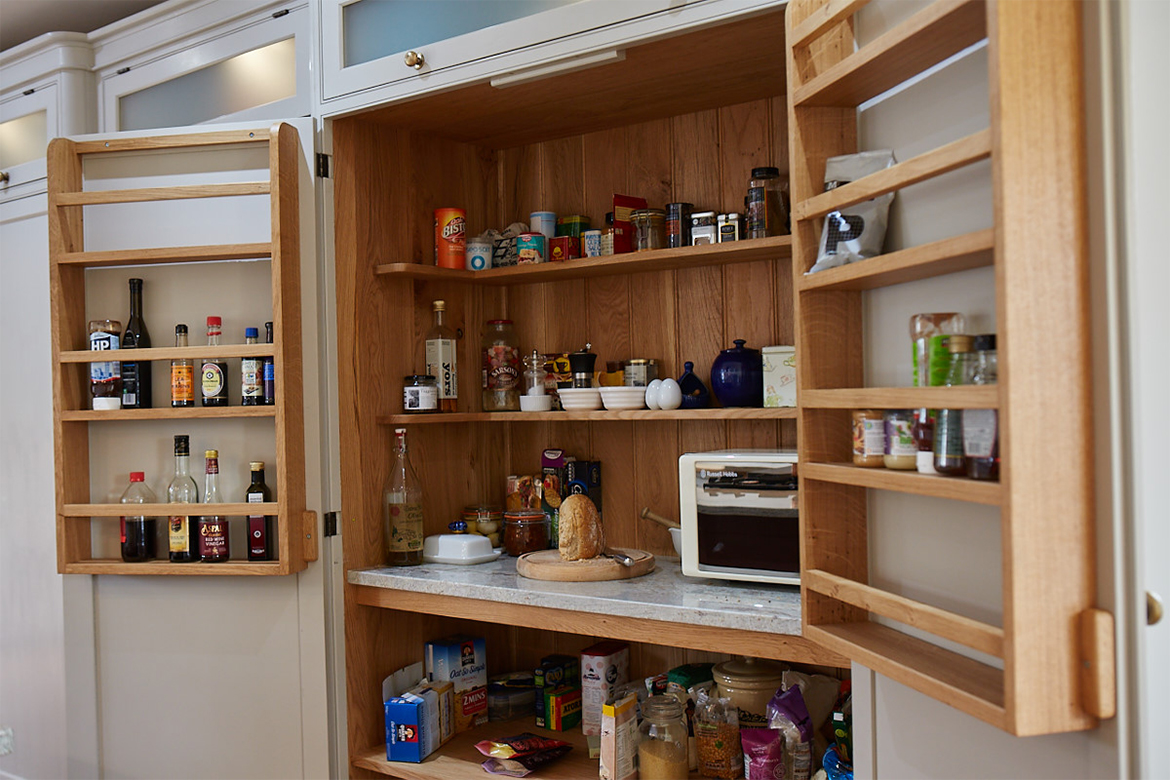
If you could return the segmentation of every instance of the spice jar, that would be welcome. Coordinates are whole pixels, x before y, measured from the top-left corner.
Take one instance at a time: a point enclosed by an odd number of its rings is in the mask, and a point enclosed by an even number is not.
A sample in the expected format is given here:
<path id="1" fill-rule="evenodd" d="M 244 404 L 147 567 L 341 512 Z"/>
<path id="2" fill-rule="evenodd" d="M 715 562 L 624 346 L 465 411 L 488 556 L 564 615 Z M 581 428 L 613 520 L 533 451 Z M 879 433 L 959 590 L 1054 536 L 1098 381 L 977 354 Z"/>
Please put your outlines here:
<path id="1" fill-rule="evenodd" d="M 884 421 L 885 432 L 884 465 L 887 469 L 906 470 L 914 470 L 917 466 L 917 445 L 913 436 L 914 413 L 910 410 L 892 410 L 885 412 Z"/>
<path id="2" fill-rule="evenodd" d="M 404 378 L 403 392 L 404 396 L 403 403 L 404 413 L 414 413 L 436 411 L 438 407 L 438 390 L 435 375 L 409 375 Z"/>
<path id="3" fill-rule="evenodd" d="M 632 359 L 627 361 L 624 368 L 623 381 L 625 386 L 634 387 L 647 387 L 651 381 L 658 378 L 656 359 Z"/>
<path id="4" fill-rule="evenodd" d="M 748 192 L 746 214 L 748 238 L 761 238 L 787 234 L 787 217 L 783 203 L 782 186 L 779 169 L 775 167 L 765 166 L 752 169 Z"/>
<path id="5" fill-rule="evenodd" d="M 638 764 L 639 777 L 645 780 L 686 780 L 689 775 L 688 748 L 688 729 L 682 704 L 674 695 L 655 695 L 647 698 L 641 705 L 642 722 L 639 727 Z"/>
<path id="6" fill-rule="evenodd" d="M 549 549 L 549 521 L 543 512 L 536 510 L 524 510 L 504 513 L 504 547 L 508 554 L 517 557 L 526 553 Z"/>
<path id="7" fill-rule="evenodd" d="M 664 248 L 666 243 L 665 219 L 667 214 L 661 209 L 640 209 L 632 212 L 630 218 L 635 231 L 634 251 L 641 251 Z"/>
<path id="8" fill-rule="evenodd" d="M 767 704 L 781 686 L 785 665 L 773 661 L 748 658 L 728 660 L 715 665 L 711 671 L 717 687 L 716 697 L 730 698 L 738 710 L 741 727 L 765 726 L 767 722 Z"/>
<path id="9" fill-rule="evenodd" d="M 884 467 L 885 438 L 884 415 L 880 410 L 856 410 L 852 414 L 853 465 L 864 467 Z"/>
<path id="10" fill-rule="evenodd" d="M 518 344 L 512 320 L 489 320 L 482 341 L 482 405 L 484 411 L 519 411 L 520 358 Z"/>
<path id="11" fill-rule="evenodd" d="M 120 361 L 90 362 L 90 390 L 92 398 L 92 409 L 97 410 L 116 410 L 121 408 L 122 388 Z M 88 337 L 90 350 L 99 351 L 115 351 L 119 349 L 122 326 L 120 322 L 111 320 L 95 320 L 88 323 Z"/>

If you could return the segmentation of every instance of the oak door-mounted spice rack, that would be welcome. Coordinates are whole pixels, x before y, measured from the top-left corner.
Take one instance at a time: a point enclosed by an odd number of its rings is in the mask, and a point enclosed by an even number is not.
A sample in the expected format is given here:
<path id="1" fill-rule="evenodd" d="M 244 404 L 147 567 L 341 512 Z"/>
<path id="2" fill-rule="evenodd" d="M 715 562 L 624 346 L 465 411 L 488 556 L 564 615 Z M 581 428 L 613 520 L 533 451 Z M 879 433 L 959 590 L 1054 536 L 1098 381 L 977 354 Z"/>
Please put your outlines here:
<path id="1" fill-rule="evenodd" d="M 1085 175 L 1079 4 L 1070 0 L 1027 3 L 938 0 L 875 40 L 855 50 L 852 16 L 866 0 L 794 0 L 788 7 L 788 72 L 794 233 L 793 240 L 802 511 L 802 609 L 805 637 L 1015 735 L 1033 735 L 1088 729 L 1113 712 L 1112 615 L 1095 608 L 1094 531 L 1090 429 L 1068 422 L 1088 418 L 1090 402 Z M 994 265 L 1000 384 L 982 387 L 864 388 L 862 291 Z M 867 489 L 946 498 L 1000 507 L 1003 567 L 1003 622 L 994 626 L 870 585 L 868 565 Z M 857 152 L 857 107 L 987 37 L 992 127 L 828 192 L 821 191 L 826 158 Z M 817 257 L 821 218 L 830 212 L 991 157 L 995 227 L 804 276 Z M 1001 482 L 990 483 L 853 467 L 850 459 L 848 424 L 849 409 L 994 408 L 1000 417 Z M 889 626 L 890 621 L 1001 660 L 1002 669 Z M 1045 222 L 1045 252 L 1033 251 L 1036 220 Z M 1062 335 L 1036 350 L 1032 338 L 1057 331 Z"/>
<path id="2" fill-rule="evenodd" d="M 305 469 L 300 312 L 300 232 L 298 202 L 299 139 L 294 127 L 280 123 L 269 128 L 163 136 L 121 137 L 109 140 L 54 139 L 48 148 L 48 178 L 54 431 L 55 441 L 58 572 L 69 574 L 275 575 L 296 573 L 317 557 L 316 515 L 305 508 Z M 162 263 L 201 263 L 243 259 L 270 260 L 274 344 L 133 350 L 134 360 L 168 361 L 180 356 L 198 359 L 213 351 L 217 357 L 273 355 L 277 390 L 276 403 L 272 406 L 169 408 L 93 412 L 89 407 L 86 338 L 86 269 Z M 89 423 L 116 424 L 155 419 L 194 420 L 209 419 L 271 418 L 275 427 L 276 459 L 274 473 L 277 499 L 261 510 L 277 518 L 277 558 L 272 561 L 170 564 L 166 559 L 138 564 L 92 557 L 91 520 L 113 524 L 122 513 L 121 504 L 91 504 Z M 268 194 L 271 218 L 270 241 L 258 243 L 94 251 L 85 251 L 82 210 L 87 206 Z M 264 181 L 110 190 L 87 190 L 82 159 L 89 155 L 160 150 L 229 149 L 244 146 L 267 146 L 269 175 Z M 234 518 L 255 511 L 256 505 L 218 504 L 216 512 Z M 185 505 L 160 504 L 143 508 L 155 515 L 182 514 Z M 193 515 L 202 514 L 207 505 L 189 505 Z"/>

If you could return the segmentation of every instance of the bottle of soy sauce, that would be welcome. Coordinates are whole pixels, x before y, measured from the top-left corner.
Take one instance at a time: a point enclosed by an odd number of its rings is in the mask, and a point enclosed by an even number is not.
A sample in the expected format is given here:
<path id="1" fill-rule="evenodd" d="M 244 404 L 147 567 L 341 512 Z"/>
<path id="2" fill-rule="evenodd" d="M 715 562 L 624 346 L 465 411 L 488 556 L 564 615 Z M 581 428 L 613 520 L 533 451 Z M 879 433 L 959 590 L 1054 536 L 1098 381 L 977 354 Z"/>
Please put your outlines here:
<path id="1" fill-rule="evenodd" d="M 122 361 L 122 409 L 152 408 L 151 378 L 152 380 L 151 361 L 133 362 Z M 123 333 L 120 348 L 125 349 L 147 348 L 151 346 L 149 333 L 142 315 L 142 302 L 143 280 L 138 278 L 129 279 L 130 299 L 130 315 Z"/>

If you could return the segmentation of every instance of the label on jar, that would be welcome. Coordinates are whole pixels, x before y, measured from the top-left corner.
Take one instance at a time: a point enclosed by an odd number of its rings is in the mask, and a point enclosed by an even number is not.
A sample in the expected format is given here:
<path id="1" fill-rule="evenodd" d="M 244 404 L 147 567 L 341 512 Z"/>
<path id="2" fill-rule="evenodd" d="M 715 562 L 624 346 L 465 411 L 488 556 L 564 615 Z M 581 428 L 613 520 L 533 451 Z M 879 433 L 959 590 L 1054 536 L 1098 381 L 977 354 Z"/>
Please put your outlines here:
<path id="1" fill-rule="evenodd" d="M 171 394 L 173 403 L 192 403 L 194 399 L 194 370 L 192 365 L 172 365 L 171 370 Z"/>
<path id="2" fill-rule="evenodd" d="M 516 389 L 519 384 L 520 370 L 519 372 L 520 360 L 518 348 L 509 345 L 495 344 L 485 349 L 483 353 L 483 363 L 484 389 L 491 391 Z"/>
<path id="3" fill-rule="evenodd" d="M 222 398 L 226 397 L 225 364 L 217 361 L 210 361 L 202 363 L 201 377 L 202 397 L 206 399 Z"/>
<path id="4" fill-rule="evenodd" d="M 190 548 L 188 528 L 189 518 L 184 516 L 170 516 L 168 520 L 169 540 L 169 551 L 172 553 L 186 553 L 191 552 Z"/>
<path id="5" fill-rule="evenodd" d="M 875 456 L 879 457 L 883 456 L 885 447 L 885 436 L 884 421 L 879 418 L 876 419 L 854 419 L 853 426 L 853 451 L 854 455 L 865 457 Z"/>
<path id="6" fill-rule="evenodd" d="M 916 457 L 918 449 L 912 433 L 912 421 L 908 418 L 904 419 L 886 418 L 885 423 L 885 455 L 898 456 Z"/>
<path id="7" fill-rule="evenodd" d="M 392 553 L 417 551 L 422 549 L 423 543 L 423 512 L 421 503 L 396 503 L 388 501 L 386 505 L 390 528 L 389 551 Z"/>
<path id="8" fill-rule="evenodd" d="M 426 373 L 435 377 L 438 388 L 438 398 L 445 399 L 454 399 L 458 396 L 457 385 L 456 341 L 449 339 L 430 339 L 425 342 L 425 351 Z"/>
<path id="9" fill-rule="evenodd" d="M 986 458 L 992 457 L 997 435 L 997 411 L 988 409 L 968 409 L 963 411 L 962 416 L 963 448 L 965 457 Z"/>
<path id="10" fill-rule="evenodd" d="M 408 385 L 403 387 L 404 395 L 404 410 L 408 412 L 431 411 L 437 409 L 438 401 L 438 391 L 435 386 L 415 385 Z"/>
<path id="11" fill-rule="evenodd" d="M 229 544 L 227 519 L 219 517 L 204 517 L 199 522 L 199 555 L 204 558 L 229 558 Z"/>
<path id="12" fill-rule="evenodd" d="M 117 361 L 90 363 L 90 374 L 91 382 L 95 387 L 94 397 L 114 396 L 114 385 L 121 377 L 121 363 Z M 118 350 L 120 345 L 120 339 L 117 334 L 102 332 L 90 333 L 89 340 L 90 350 L 103 351 Z"/>

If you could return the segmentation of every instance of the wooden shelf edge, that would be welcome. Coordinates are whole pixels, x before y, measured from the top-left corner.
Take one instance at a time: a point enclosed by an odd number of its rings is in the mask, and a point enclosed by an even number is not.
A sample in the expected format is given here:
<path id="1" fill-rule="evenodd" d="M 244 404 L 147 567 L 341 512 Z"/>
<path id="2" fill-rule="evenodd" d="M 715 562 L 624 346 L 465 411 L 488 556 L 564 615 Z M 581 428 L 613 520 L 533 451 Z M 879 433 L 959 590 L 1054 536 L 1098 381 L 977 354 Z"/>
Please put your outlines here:
<path id="1" fill-rule="evenodd" d="M 847 657 L 798 635 L 774 634 L 733 628 L 678 624 L 673 622 L 546 607 L 492 602 L 490 611 L 481 600 L 392 589 L 347 583 L 347 587 L 354 589 L 357 603 L 371 607 L 446 616 L 509 625 L 524 625 L 565 633 L 574 633 L 655 644 L 669 641 L 671 646 L 719 652 L 733 646 L 738 654 L 802 663 L 843 667 L 848 665 Z"/>
<path id="2" fill-rule="evenodd" d="M 805 636 L 875 671 L 1003 730 L 1008 730 L 1008 720 L 1004 706 L 1005 687 L 1003 671 L 873 622 L 805 626 Z"/>
<path id="3" fill-rule="evenodd" d="M 991 129 L 984 129 L 852 182 L 793 205 L 793 220 L 809 220 L 821 217 L 829 213 L 912 185 L 988 158 L 991 154 Z"/>
<path id="4" fill-rule="evenodd" d="M 978 386 L 878 388 L 810 389 L 797 392 L 801 409 L 915 409 L 919 408 L 954 409 L 997 409 L 999 404 L 998 386 L 994 385 Z"/>
<path id="5" fill-rule="evenodd" d="M 822 106 L 855 107 L 906 81 L 987 36 L 985 4 L 979 0 L 937 0 L 927 7 L 874 41 L 794 90 L 791 101 L 793 107 Z"/>
<path id="6" fill-rule="evenodd" d="M 801 577 L 803 586 L 818 593 L 903 624 L 958 643 L 977 651 L 1002 659 L 1004 655 L 1004 633 L 1003 629 L 847 578 L 817 569 L 803 571 Z"/>
<path id="7" fill-rule="evenodd" d="M 378 415 L 375 421 L 381 425 L 398 425 L 468 423 L 475 422 L 494 423 L 517 422 L 562 422 L 585 421 L 596 422 L 642 420 L 652 421 L 693 420 L 761 420 L 795 419 L 797 415 L 796 407 L 778 408 L 728 408 L 710 409 L 642 410 L 529 412 L 487 412 Z"/>
<path id="8" fill-rule="evenodd" d="M 271 258 L 272 243 L 261 243 L 167 247 L 103 251 L 64 252 L 57 260 L 58 264 L 85 267 L 104 267 L 166 263 L 229 261 Z"/>
<path id="9" fill-rule="evenodd" d="M 797 284 L 799 293 L 814 290 L 869 290 L 994 265 L 994 230 L 990 228 L 898 251 L 800 277 Z"/>
<path id="10" fill-rule="evenodd" d="M 231 561 L 224 563 L 172 563 L 165 561 L 138 563 L 128 563 L 113 559 L 93 559 L 66 563 L 60 573 L 67 574 L 161 576 L 273 576 L 293 573 L 292 568 L 284 561 L 261 562 Z"/>
<path id="11" fill-rule="evenodd" d="M 210 184 L 116 190 L 108 190 L 50 193 L 50 206 L 56 208 L 62 207 L 145 202 L 202 198 L 259 195 L 266 195 L 270 193 L 271 186 L 269 181 L 257 181 L 225 184 Z"/>
<path id="12" fill-rule="evenodd" d="M 428 280 L 439 280 L 488 285 L 535 283 L 567 279 L 626 274 L 704 266 L 758 261 L 791 257 L 791 236 L 778 236 L 764 239 L 748 239 L 730 243 L 663 249 L 594 258 L 582 258 L 559 263 L 547 263 L 496 268 L 476 272 L 458 269 L 445 269 L 422 263 L 394 263 L 375 266 L 375 274 L 384 276 Z"/>
<path id="13" fill-rule="evenodd" d="M 272 418 L 276 417 L 276 406 L 258 406 L 254 407 L 212 407 L 166 408 L 115 410 L 68 410 L 59 413 L 59 419 L 64 422 L 91 422 L 171 419 L 211 419 Z"/>
<path id="14" fill-rule="evenodd" d="M 124 349 L 101 352 L 100 358 L 106 360 L 118 360 L 124 362 L 137 362 L 158 360 L 251 357 L 275 356 L 274 344 L 260 343 L 258 344 L 227 344 L 213 347 L 207 346 L 183 347 L 155 347 L 139 349 Z M 95 361 L 95 352 L 90 350 L 70 350 L 60 352 L 57 360 L 61 363 L 89 363 Z"/>
<path id="15" fill-rule="evenodd" d="M 269 140 L 269 130 L 266 126 L 262 128 L 205 132 L 189 134 L 159 135 L 137 138 L 113 138 L 105 140 L 79 141 L 73 142 L 75 154 L 90 154 L 215 146 L 241 144 L 267 144 Z"/>
<path id="16" fill-rule="evenodd" d="M 801 477 L 810 480 L 963 501 L 999 507 L 1002 501 L 1002 489 L 999 482 L 925 474 L 912 471 L 902 471 L 880 468 L 863 468 L 844 463 L 822 463 L 802 462 L 799 471 Z"/>
<path id="17" fill-rule="evenodd" d="M 870 0 L 830 0 L 811 12 L 808 17 L 789 32 L 789 44 L 791 48 L 806 46 L 834 25 L 840 23 L 870 2 Z"/>
<path id="18" fill-rule="evenodd" d="M 134 505 L 112 504 L 64 504 L 59 514 L 64 518 L 120 517 L 126 513 L 127 508 L 132 507 L 140 514 L 156 517 L 165 517 L 174 514 L 194 517 L 208 514 L 208 509 L 214 509 L 215 514 L 232 517 L 260 514 L 279 516 L 279 504 L 275 502 L 259 503 L 183 504 L 160 503 Z"/>

